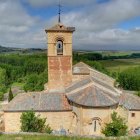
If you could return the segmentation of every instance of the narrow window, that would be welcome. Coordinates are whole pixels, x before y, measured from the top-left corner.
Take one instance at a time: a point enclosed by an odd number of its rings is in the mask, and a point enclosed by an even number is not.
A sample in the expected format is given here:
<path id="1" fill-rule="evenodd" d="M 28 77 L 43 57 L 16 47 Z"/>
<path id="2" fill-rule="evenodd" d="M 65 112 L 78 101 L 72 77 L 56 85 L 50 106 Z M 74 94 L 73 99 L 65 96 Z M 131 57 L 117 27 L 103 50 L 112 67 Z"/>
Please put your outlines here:
<path id="1" fill-rule="evenodd" d="M 94 122 L 94 132 L 96 132 L 96 119 Z"/>
<path id="2" fill-rule="evenodd" d="M 57 51 L 57 55 L 63 55 L 63 42 L 60 40 L 58 40 L 56 45 Z"/>
<path id="3" fill-rule="evenodd" d="M 135 117 L 135 113 L 131 113 L 131 117 Z"/>

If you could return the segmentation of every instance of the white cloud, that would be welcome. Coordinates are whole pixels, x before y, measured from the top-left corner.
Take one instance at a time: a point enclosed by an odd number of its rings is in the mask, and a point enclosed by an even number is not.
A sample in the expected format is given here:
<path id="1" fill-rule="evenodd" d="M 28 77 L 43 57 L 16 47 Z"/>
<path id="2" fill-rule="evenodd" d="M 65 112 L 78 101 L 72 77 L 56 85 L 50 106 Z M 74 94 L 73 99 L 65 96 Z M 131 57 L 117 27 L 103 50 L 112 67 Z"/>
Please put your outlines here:
<path id="1" fill-rule="evenodd" d="M 39 19 L 37 17 L 33 17 L 28 14 L 25 9 L 22 5 L 19 0 L 1 0 L 0 3 L 0 20 L 0 45 L 3 45 L 11 47 L 39 47 L 39 44 L 42 45 L 40 40 L 35 37 L 37 34 L 39 39 L 39 34 L 43 39 L 43 34 L 41 35 L 40 33 L 41 29 L 39 28 L 38 27 L 40 23 Z"/>
<path id="2" fill-rule="evenodd" d="M 87 49 L 96 49 L 100 46 L 104 47 L 104 49 L 115 49 L 126 49 L 128 45 L 128 49 L 139 49 L 140 51 L 140 40 L 138 39 L 140 35 L 139 29 L 140 25 L 138 28 L 137 26 L 137 30 L 129 30 L 118 29 L 117 25 L 120 23 L 129 19 L 136 18 L 134 17 L 140 16 L 140 1 L 138 0 L 113 0 L 109 2 L 101 4 L 97 4 L 88 8 L 88 10 L 80 12 L 72 12 L 64 15 L 64 16 L 63 20 L 65 24 L 76 26 L 77 30 L 74 41 L 76 45 L 78 48 Z M 114 44 L 117 47 L 113 48 Z"/>
<path id="3" fill-rule="evenodd" d="M 76 31 L 74 34 L 74 49 L 123 49 L 140 49 L 140 38 L 139 40 L 140 32 L 140 26 L 133 29 L 124 30 L 116 26 L 120 23 L 129 19 L 132 19 L 140 15 L 140 0 L 111 0 L 107 2 L 101 3 L 97 3 L 96 0 L 61 0 L 64 5 L 72 7 L 77 6 L 82 6 L 79 11 L 71 8 L 71 12 L 63 13 L 62 18 L 62 23 L 63 23 L 69 26 L 76 26 Z M 46 35 L 44 31 L 45 24 L 48 28 L 53 25 L 57 22 L 57 16 L 53 17 L 50 19 L 44 19 L 29 15 L 23 4 L 20 2 L 25 0 L 0 0 L 0 45 L 15 47 L 36 47 L 40 48 L 46 46 Z M 26 0 L 27 5 L 27 3 L 34 7 L 38 7 L 47 6 L 57 5 L 58 1 L 56 0 Z"/>

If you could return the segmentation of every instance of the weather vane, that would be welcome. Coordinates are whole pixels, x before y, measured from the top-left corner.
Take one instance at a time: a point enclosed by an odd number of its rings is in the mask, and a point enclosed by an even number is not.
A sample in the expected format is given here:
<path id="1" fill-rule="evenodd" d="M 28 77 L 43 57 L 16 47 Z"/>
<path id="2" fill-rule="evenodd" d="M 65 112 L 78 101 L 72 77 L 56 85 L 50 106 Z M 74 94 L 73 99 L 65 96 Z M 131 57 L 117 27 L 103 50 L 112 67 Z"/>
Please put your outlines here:
<path id="1" fill-rule="evenodd" d="M 59 6 L 58 4 L 59 9 L 58 14 L 59 14 L 58 23 L 62 22 L 61 21 L 61 7 L 60 0 L 59 1 Z"/>

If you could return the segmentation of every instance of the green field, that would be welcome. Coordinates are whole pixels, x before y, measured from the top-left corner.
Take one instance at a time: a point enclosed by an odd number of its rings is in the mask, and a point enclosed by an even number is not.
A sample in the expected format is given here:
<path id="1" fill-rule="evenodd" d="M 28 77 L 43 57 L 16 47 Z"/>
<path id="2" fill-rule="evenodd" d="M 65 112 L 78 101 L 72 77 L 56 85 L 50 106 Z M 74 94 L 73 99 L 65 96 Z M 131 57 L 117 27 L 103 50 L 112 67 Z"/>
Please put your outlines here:
<path id="1" fill-rule="evenodd" d="M 105 51 L 101 52 L 103 56 L 122 56 L 131 55 L 133 53 L 139 53 L 139 51 Z"/>
<path id="2" fill-rule="evenodd" d="M 112 138 L 107 139 L 109 138 L 101 139 L 103 138 L 82 138 L 78 137 L 80 138 L 76 137 L 67 137 L 61 136 L 63 137 L 55 136 L 51 136 L 43 135 L 45 136 L 34 135 L 30 136 L 32 135 L 1 135 L 0 138 L 0 140 L 140 140 L 140 137 L 123 138 L 116 138 L 116 139 L 114 138 L 110 139 Z"/>
<path id="3" fill-rule="evenodd" d="M 102 60 L 98 62 L 102 62 L 100 63 L 102 64 L 111 72 L 120 72 L 128 68 L 133 67 L 140 66 L 140 58 L 136 58 L 138 59 L 122 59 L 108 60 Z"/>

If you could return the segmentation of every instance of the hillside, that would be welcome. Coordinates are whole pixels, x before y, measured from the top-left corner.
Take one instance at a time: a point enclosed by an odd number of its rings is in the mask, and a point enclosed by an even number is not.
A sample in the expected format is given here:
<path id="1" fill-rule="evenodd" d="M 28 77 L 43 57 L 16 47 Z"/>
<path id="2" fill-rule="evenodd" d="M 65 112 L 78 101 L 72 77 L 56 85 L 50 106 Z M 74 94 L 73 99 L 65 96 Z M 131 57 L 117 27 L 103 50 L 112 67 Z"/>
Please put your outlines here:
<path id="1" fill-rule="evenodd" d="M 7 52 L 12 52 L 16 50 L 13 48 L 6 47 L 0 46 L 0 53 Z"/>
<path id="2" fill-rule="evenodd" d="M 5 47 L 0 45 L 0 53 L 31 53 L 38 52 L 42 52 L 46 51 L 46 49 L 34 48 L 26 48 L 28 49 L 17 48 Z"/>

